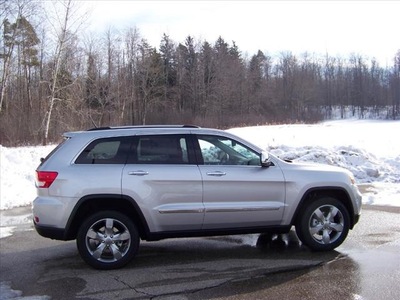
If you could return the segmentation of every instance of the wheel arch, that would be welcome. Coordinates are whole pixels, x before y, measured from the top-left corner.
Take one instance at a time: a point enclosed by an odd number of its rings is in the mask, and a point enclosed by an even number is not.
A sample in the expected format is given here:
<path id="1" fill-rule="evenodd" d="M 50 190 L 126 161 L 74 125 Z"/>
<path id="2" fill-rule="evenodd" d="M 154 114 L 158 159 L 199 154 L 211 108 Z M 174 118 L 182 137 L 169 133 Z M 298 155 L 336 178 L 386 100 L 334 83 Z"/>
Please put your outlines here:
<path id="1" fill-rule="evenodd" d="M 298 206 L 292 218 L 291 224 L 294 225 L 296 224 L 299 216 L 302 212 L 307 206 L 307 204 L 319 198 L 324 197 L 333 197 L 339 201 L 345 206 L 348 211 L 350 218 L 350 229 L 352 229 L 356 222 L 355 220 L 354 209 L 352 205 L 350 196 L 346 190 L 340 187 L 315 187 L 317 188 L 312 188 L 308 190 L 302 197 Z"/>
<path id="2" fill-rule="evenodd" d="M 96 212 L 104 210 L 114 210 L 126 215 L 134 222 L 138 229 L 139 235 L 144 240 L 149 233 L 149 229 L 146 221 L 137 203 L 131 198 L 127 196 L 110 194 L 95 194 L 93 195 L 88 195 L 81 198 L 75 206 L 67 223 L 65 237 L 66 240 L 71 240 L 76 238 L 80 225 L 88 216 Z"/>

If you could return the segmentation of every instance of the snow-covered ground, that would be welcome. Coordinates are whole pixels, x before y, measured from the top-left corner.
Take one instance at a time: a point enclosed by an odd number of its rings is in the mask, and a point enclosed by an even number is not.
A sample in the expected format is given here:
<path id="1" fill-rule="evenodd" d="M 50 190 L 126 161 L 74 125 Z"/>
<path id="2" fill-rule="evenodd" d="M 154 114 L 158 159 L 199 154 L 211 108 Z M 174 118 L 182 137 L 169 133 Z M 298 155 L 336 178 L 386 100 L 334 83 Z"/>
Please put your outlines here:
<path id="1" fill-rule="evenodd" d="M 299 124 L 295 125 L 281 125 L 234 128 L 229 131 L 250 141 L 284 159 L 290 159 L 296 161 L 322 163 L 341 166 L 353 172 L 364 193 L 363 202 L 366 204 L 400 206 L 400 140 L 398 136 L 400 132 L 400 121 L 366 120 L 339 120 L 310 125 Z M 8 210 L 16 207 L 30 206 L 35 196 L 36 192 L 34 184 L 35 170 L 39 163 L 41 157 L 45 157 L 56 145 L 45 146 L 9 148 L 0 146 L 1 155 L 0 160 L 1 167 L 0 182 L 0 210 Z M 10 233 L 4 226 L 12 226 L 17 220 L 3 216 L 0 221 L 0 237 Z M 21 222 L 30 221 L 29 217 L 25 216 Z"/>

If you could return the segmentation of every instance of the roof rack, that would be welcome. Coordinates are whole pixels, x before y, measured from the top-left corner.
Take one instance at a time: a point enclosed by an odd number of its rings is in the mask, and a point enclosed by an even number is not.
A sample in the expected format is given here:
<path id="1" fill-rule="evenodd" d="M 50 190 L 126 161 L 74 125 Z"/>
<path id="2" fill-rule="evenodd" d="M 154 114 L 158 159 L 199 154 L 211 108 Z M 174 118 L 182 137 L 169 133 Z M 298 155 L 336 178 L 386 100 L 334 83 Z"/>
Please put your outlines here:
<path id="1" fill-rule="evenodd" d="M 124 129 L 131 129 L 150 128 L 200 128 L 200 126 L 194 125 L 133 125 L 129 126 L 115 126 L 97 127 L 86 130 L 89 131 L 98 131 L 105 130 Z"/>

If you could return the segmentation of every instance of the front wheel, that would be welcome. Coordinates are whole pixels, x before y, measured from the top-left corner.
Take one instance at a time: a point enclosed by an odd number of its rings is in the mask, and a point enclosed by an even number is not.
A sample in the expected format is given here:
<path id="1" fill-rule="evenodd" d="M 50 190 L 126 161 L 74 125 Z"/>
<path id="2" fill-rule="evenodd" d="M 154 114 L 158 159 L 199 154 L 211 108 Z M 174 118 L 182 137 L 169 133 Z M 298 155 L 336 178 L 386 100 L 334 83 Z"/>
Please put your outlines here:
<path id="1" fill-rule="evenodd" d="M 297 235 L 304 244 L 313 250 L 322 251 L 332 250 L 340 245 L 345 239 L 349 231 L 350 224 L 350 220 L 348 211 L 342 203 L 336 199 L 331 197 L 322 197 L 313 202 L 309 203 L 307 207 L 301 211 L 299 216 L 295 225 Z"/>
<path id="2" fill-rule="evenodd" d="M 127 264 L 137 253 L 139 246 L 139 236 L 135 224 L 125 215 L 116 211 L 104 211 L 93 214 L 84 221 L 79 229 L 77 237 L 77 248 L 83 260 L 91 266 L 97 269 L 102 269 L 106 270 L 120 268 Z"/>

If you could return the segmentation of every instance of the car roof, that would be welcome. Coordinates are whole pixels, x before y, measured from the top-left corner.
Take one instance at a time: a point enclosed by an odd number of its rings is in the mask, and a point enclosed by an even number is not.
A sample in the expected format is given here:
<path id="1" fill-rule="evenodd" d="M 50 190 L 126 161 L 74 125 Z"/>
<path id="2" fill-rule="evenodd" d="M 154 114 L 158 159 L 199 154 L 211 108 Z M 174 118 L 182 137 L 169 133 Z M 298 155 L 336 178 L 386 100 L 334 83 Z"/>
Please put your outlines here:
<path id="1" fill-rule="evenodd" d="M 138 126 L 115 126 L 94 128 L 84 131 L 79 131 L 65 132 L 63 135 L 64 137 L 69 138 L 80 136 L 82 139 L 84 135 L 87 138 L 112 137 L 115 136 L 124 136 L 144 134 L 187 134 L 196 132 L 197 133 L 213 133 L 220 132 L 218 133 L 226 132 L 218 129 L 204 128 L 194 125 L 140 125 Z"/>
<path id="2" fill-rule="evenodd" d="M 117 126 L 97 127 L 86 130 L 89 131 L 93 131 L 119 129 L 143 129 L 166 128 L 200 128 L 199 126 L 193 125 L 129 125 L 127 126 Z"/>

